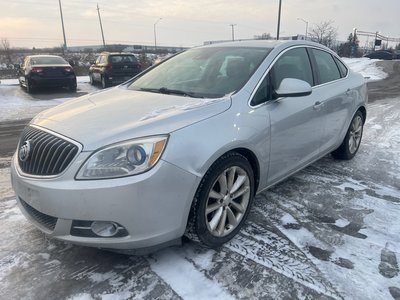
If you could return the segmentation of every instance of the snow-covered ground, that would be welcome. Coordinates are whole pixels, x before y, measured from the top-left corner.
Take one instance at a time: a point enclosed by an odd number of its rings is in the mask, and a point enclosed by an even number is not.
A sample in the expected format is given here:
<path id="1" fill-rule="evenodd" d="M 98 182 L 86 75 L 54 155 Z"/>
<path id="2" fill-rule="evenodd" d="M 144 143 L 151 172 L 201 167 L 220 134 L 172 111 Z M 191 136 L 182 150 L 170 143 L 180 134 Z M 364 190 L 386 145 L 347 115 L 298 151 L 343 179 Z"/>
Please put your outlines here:
<path id="1" fill-rule="evenodd" d="M 387 73 L 384 72 L 381 68 L 376 65 L 377 62 L 382 61 L 377 59 L 361 58 L 342 58 L 343 60 L 353 71 L 361 73 L 367 80 L 368 81 L 372 81 L 381 80 L 387 77 Z"/>
<path id="2" fill-rule="evenodd" d="M 29 118 L 31 118 L 38 113 L 46 109 L 50 108 L 79 96 L 98 90 L 98 87 L 90 85 L 88 76 L 79 76 L 77 79 L 78 85 L 77 92 L 72 94 L 61 89 L 43 90 L 33 94 L 27 94 L 24 89 L 20 88 L 19 85 L 18 79 L 5 79 L 0 81 L 0 121 L 8 121 Z"/>
<path id="3" fill-rule="evenodd" d="M 17 207 L 10 182 L 9 157 L 0 158 L 0 256 L 0 298 L 11 299 L 69 299 L 74 300 L 113 299 L 277 299 L 400 299 L 400 234 L 400 96 L 393 99 L 380 100 L 369 105 L 368 117 L 360 150 L 353 160 L 344 162 L 333 160 L 329 155 L 269 190 L 258 195 L 246 225 L 237 237 L 220 249 L 212 250 L 190 242 L 143 257 L 129 257 L 95 249 L 69 245 L 48 239 L 24 218 Z M 42 101 L 24 98 L 19 99 L 17 94 L 13 100 L 18 102 L 24 113 L 36 112 L 39 106 L 29 105 L 25 101 Z M 350 64 L 368 74 L 377 74 L 377 68 L 362 60 L 360 68 L 355 62 Z M 0 99 L 0 114 L 3 109 L 16 109 L 9 103 Z M 0 96 L 3 89 L 11 86 L 0 85 Z"/>

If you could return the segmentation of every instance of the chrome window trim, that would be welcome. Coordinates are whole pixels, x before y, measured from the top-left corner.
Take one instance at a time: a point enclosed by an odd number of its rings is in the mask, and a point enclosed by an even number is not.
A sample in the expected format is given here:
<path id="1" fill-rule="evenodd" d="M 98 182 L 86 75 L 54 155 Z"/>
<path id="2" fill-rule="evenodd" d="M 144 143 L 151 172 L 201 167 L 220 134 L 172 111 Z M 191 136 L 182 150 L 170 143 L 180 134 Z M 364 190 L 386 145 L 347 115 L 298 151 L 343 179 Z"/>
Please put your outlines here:
<path id="1" fill-rule="evenodd" d="M 37 125 L 33 125 L 29 124 L 26 126 L 32 127 L 45 132 L 52 135 L 71 143 L 78 147 L 78 150 L 76 155 L 75 156 L 71 161 L 64 171 L 56 175 L 36 175 L 28 174 L 22 171 L 19 165 L 18 158 L 18 152 L 20 145 L 20 141 L 18 142 L 16 154 L 14 156 L 14 163 L 17 171 L 19 175 L 25 177 L 35 179 L 52 179 L 57 178 L 62 176 L 66 173 L 68 169 L 75 161 L 83 149 L 83 145 L 80 143 L 72 139 L 60 134 L 50 130 Z"/>
<path id="2" fill-rule="evenodd" d="M 332 52 L 332 53 L 324 49 L 320 48 L 316 46 L 309 45 L 303 44 L 305 45 L 298 45 L 289 47 L 281 51 L 274 59 L 271 63 L 270 65 L 264 73 L 249 97 L 248 106 L 253 109 L 256 109 L 270 102 L 276 102 L 274 101 L 267 101 L 257 105 L 253 106 L 251 105 L 251 101 L 252 101 L 258 89 L 278 59 L 285 53 L 290 50 L 298 48 L 309 48 L 318 50 L 323 51 L 332 55 L 339 59 L 344 65 L 346 67 L 347 71 L 347 72 L 346 76 L 329 82 L 312 86 L 312 90 L 343 80 L 348 78 L 349 76 L 350 71 L 348 67 L 340 58 L 336 53 Z M 276 100 L 283 99 L 281 98 L 277 99 L 274 100 Z M 311 60 L 310 63 L 311 65 Z"/>

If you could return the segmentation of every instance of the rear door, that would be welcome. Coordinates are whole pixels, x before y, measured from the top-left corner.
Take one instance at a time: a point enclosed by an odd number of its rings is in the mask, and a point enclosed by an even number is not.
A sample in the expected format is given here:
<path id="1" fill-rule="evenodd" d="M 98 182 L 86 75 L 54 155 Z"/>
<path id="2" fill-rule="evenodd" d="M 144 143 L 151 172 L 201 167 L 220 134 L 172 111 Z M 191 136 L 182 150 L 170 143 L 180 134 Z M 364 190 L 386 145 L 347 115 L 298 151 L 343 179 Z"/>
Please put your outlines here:
<path id="1" fill-rule="evenodd" d="M 106 55 L 100 55 L 97 59 L 94 66 L 93 66 L 92 70 L 93 78 L 97 81 L 101 81 L 101 73 L 102 65 L 105 63 L 106 59 Z"/>
<path id="2" fill-rule="evenodd" d="M 323 132 L 321 138 L 321 152 L 328 152 L 340 144 L 343 135 L 346 130 L 353 111 L 354 99 L 356 93 L 347 78 L 348 72 L 347 68 L 336 58 L 328 52 L 320 49 L 312 48 L 311 52 L 315 68 L 318 74 L 318 83 L 313 92 L 320 100 L 322 104 L 322 112 L 325 120 L 323 128 Z"/>

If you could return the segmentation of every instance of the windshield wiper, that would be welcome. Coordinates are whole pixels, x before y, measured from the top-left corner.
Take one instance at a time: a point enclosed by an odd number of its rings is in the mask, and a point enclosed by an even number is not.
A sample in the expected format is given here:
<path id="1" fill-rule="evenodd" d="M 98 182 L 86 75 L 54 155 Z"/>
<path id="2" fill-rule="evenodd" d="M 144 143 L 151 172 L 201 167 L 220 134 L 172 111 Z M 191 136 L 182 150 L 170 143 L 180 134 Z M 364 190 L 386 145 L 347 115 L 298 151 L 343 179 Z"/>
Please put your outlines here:
<path id="1" fill-rule="evenodd" d="M 141 91 L 145 91 L 157 93 L 166 94 L 180 95 L 185 96 L 196 98 L 204 98 L 204 97 L 192 92 L 185 91 L 174 89 L 169 89 L 165 87 L 160 87 L 162 88 L 142 88 L 138 89 Z"/>

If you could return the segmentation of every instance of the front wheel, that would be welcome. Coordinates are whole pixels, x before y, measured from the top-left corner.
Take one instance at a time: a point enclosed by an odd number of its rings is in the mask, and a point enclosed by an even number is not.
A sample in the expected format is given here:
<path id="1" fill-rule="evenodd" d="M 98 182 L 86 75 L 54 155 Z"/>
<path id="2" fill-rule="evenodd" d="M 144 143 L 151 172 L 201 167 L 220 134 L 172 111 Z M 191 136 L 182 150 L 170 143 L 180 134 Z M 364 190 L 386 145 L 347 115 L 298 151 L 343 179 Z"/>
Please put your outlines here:
<path id="1" fill-rule="evenodd" d="M 341 145 L 337 149 L 332 152 L 332 156 L 337 159 L 348 160 L 353 158 L 357 152 L 361 143 L 364 122 L 364 118 L 363 114 L 359 111 L 357 111 L 352 120 L 345 137 Z"/>
<path id="2" fill-rule="evenodd" d="M 254 195 L 254 174 L 251 166 L 249 162 L 245 157 L 238 153 L 233 152 L 224 155 L 212 165 L 203 178 L 196 193 L 192 206 L 185 235 L 193 240 L 199 241 L 210 247 L 218 247 L 225 243 L 234 237 L 243 225 L 249 213 Z"/>

